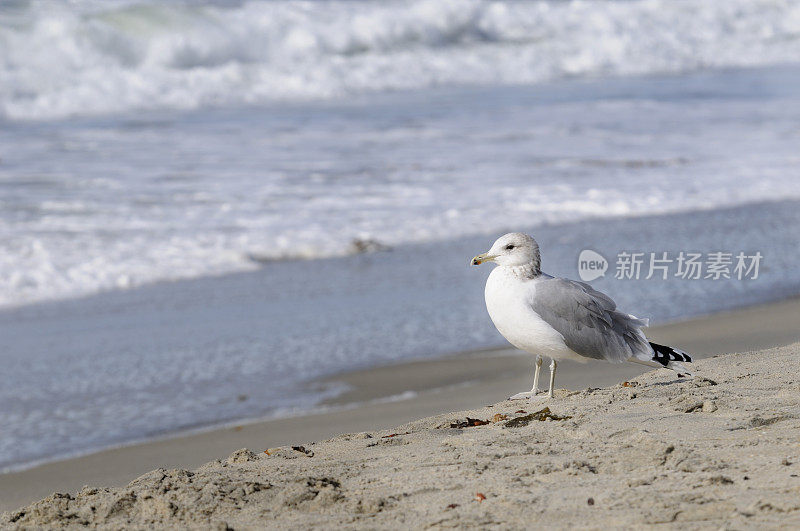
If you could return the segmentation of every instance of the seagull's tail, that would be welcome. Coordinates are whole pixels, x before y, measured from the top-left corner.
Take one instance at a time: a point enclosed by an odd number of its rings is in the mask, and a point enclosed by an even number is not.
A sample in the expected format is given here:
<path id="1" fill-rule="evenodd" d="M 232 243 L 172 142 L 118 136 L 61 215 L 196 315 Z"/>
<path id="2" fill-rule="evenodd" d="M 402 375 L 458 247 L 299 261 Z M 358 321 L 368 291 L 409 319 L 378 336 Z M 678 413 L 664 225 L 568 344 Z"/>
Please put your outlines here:
<path id="1" fill-rule="evenodd" d="M 680 374 L 693 375 L 691 371 L 684 366 L 681 362 L 686 362 L 691 363 L 692 359 L 686 352 L 671 347 L 649 342 L 649 344 L 652 349 L 652 353 L 638 353 L 628 361 L 630 361 L 651 366 L 670 368 Z"/>

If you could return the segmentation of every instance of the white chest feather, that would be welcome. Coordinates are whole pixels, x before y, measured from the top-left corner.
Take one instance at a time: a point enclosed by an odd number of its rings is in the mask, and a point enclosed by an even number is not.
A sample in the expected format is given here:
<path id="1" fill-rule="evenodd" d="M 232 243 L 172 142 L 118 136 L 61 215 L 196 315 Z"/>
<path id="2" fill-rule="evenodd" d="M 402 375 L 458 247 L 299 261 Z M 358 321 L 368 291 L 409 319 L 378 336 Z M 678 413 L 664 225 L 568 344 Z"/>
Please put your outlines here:
<path id="1" fill-rule="evenodd" d="M 562 335 L 539 316 L 531 307 L 529 302 L 535 295 L 537 279 L 519 279 L 509 268 L 496 267 L 488 278 L 485 291 L 485 297 L 488 313 L 499 332 L 515 347 L 528 352 L 558 359 L 583 359 L 568 348 Z"/>

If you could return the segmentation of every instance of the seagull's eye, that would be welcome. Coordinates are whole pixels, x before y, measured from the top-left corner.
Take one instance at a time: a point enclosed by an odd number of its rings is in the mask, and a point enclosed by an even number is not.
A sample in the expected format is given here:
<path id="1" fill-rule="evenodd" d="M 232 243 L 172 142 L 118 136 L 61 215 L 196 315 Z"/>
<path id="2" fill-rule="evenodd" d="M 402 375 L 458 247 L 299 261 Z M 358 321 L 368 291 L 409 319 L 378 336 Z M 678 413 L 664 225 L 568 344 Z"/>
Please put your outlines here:
<path id="1" fill-rule="evenodd" d="M 511 250 L 515 248 L 514 244 L 508 244 L 505 248 L 507 250 Z"/>

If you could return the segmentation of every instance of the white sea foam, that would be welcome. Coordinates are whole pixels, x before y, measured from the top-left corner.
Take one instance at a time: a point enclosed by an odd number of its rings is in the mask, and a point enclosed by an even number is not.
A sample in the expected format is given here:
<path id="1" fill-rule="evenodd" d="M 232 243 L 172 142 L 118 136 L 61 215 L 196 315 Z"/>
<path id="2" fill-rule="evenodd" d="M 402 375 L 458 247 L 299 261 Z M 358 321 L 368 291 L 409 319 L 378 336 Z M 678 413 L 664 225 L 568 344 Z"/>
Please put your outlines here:
<path id="1" fill-rule="evenodd" d="M 797 61 L 800 56 L 800 3 L 788 0 L 727 0 L 719 3 L 666 0 L 494 2 L 469 0 L 363 1 L 254 1 L 242 3 L 156 1 L 152 2 L 81 0 L 65 3 L 35 0 L 0 6 L 0 115 L 10 119 L 46 119 L 77 115 L 123 112 L 138 109 L 183 109 L 222 105 L 344 96 L 366 92 L 456 84 L 533 83 L 572 76 L 645 74 L 713 67 L 765 65 Z"/>
<path id="2" fill-rule="evenodd" d="M 0 305 L 8 306 L 127 288 L 153 282 L 252 270 L 271 260 L 340 256 L 371 247 L 403 245 L 604 216 L 630 216 L 718 208 L 750 202 L 800 198 L 796 136 L 785 132 L 795 130 L 800 110 L 793 88 L 800 78 L 800 68 L 708 73 L 669 79 L 632 79 L 618 82 L 568 83 L 531 92 L 523 88 L 431 91 L 383 96 L 347 104 L 265 108 L 87 121 L 17 124 L 0 132 Z"/>

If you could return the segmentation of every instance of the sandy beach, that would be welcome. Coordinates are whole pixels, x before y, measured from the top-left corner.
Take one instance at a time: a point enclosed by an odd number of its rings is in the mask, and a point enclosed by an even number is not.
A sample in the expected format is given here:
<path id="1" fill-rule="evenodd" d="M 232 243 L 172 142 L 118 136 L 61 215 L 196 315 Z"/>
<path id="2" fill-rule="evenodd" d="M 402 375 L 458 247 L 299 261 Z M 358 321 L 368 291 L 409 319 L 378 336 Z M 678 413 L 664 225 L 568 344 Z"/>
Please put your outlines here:
<path id="1" fill-rule="evenodd" d="M 800 362 L 800 343 L 785 347 L 716 357 L 696 363 L 697 376 L 692 380 L 676 380 L 672 373 L 660 369 L 604 389 L 559 390 L 551 402 L 504 401 L 484 407 L 425 418 L 388 429 L 346 434 L 322 441 L 263 449 L 241 450 L 195 469 L 161 468 L 147 473 L 121 488 L 86 487 L 76 494 L 56 494 L 23 509 L 2 515 L 3 526 L 95 526 L 114 528 L 213 526 L 219 529 L 338 527 L 357 528 L 499 527 L 518 530 L 536 526 L 596 528 L 790 528 L 800 525 L 800 453 L 797 442 L 800 389 L 795 371 L 786 371 Z"/>
<path id="2" fill-rule="evenodd" d="M 79 505 L 98 502 L 96 496 L 120 497 L 120 493 L 152 488 L 153 474 L 121 490 L 121 486 L 152 469 L 169 469 L 177 488 L 188 488 L 190 475 L 173 470 L 192 469 L 212 460 L 196 474 L 218 474 L 221 469 L 229 469 L 233 476 L 222 475 L 232 481 L 239 474 L 259 476 L 258 484 L 271 485 L 268 498 L 273 499 L 275 485 L 294 485 L 294 481 L 303 474 L 324 477 L 334 477 L 339 486 L 321 485 L 321 490 L 338 499 L 340 495 L 349 500 L 344 506 L 334 503 L 327 508 L 306 509 L 303 503 L 294 504 L 293 509 L 280 509 L 281 517 L 299 526 L 322 522 L 314 518 L 329 518 L 328 510 L 339 515 L 341 524 L 389 526 L 402 520 L 373 520 L 370 510 L 360 513 L 348 504 L 352 502 L 360 505 L 376 503 L 381 513 L 389 504 L 400 510 L 391 511 L 392 518 L 410 518 L 405 522 L 420 526 L 435 523 L 426 516 L 430 512 L 441 519 L 475 517 L 475 522 L 504 522 L 511 527 L 523 525 L 521 520 L 506 520 L 497 513 L 482 510 L 488 503 L 470 503 L 471 490 L 477 489 L 478 477 L 468 480 L 466 476 L 453 485 L 452 503 L 458 503 L 464 513 L 457 511 L 449 515 L 443 512 L 450 501 L 439 507 L 430 506 L 421 513 L 410 508 L 400 509 L 406 503 L 404 494 L 414 491 L 409 484 L 394 494 L 387 494 L 383 502 L 366 500 L 365 494 L 340 492 L 357 474 L 351 470 L 345 478 L 336 464 L 346 451 L 370 461 L 369 469 L 378 465 L 373 460 L 388 459 L 399 448 L 404 448 L 411 455 L 437 462 L 453 452 L 436 457 L 437 450 L 446 438 L 460 434 L 471 440 L 472 434 L 482 433 L 481 440 L 485 446 L 498 445 L 503 448 L 518 445 L 531 445 L 520 441 L 545 437 L 540 429 L 519 438 L 505 439 L 512 434 L 526 434 L 527 430 L 511 430 L 493 425 L 474 430 L 439 429 L 433 426 L 467 417 L 485 419 L 498 413 L 512 418 L 522 415 L 513 413 L 521 408 L 529 413 L 542 408 L 518 401 L 496 403 L 504 397 L 529 386 L 531 359 L 508 350 L 474 352 L 434 360 L 420 361 L 343 374 L 331 380 L 348 383 L 351 390 L 324 405 L 331 410 L 304 416 L 249 423 L 104 451 L 86 456 L 42 465 L 32 469 L 0 476 L 0 508 L 10 511 L 54 492 L 75 492 L 85 485 L 101 488 L 118 487 L 107 492 L 103 490 L 75 501 L 63 497 L 39 503 L 35 512 L 26 511 L 27 517 L 18 517 L 16 512 L 6 513 L 5 525 L 9 525 L 14 518 L 18 524 L 38 522 L 34 525 L 60 525 L 68 522 L 55 520 L 25 520 L 25 518 L 54 518 L 54 514 L 80 513 Z M 667 371 L 658 371 L 636 379 L 640 386 L 635 391 L 640 399 L 631 401 L 618 395 L 630 389 L 619 390 L 620 382 L 636 378 L 644 371 L 633 365 L 619 366 L 599 363 L 583 365 L 565 363 L 560 367 L 558 386 L 563 389 L 549 406 L 554 413 L 583 419 L 578 425 L 571 419 L 567 432 L 575 444 L 558 450 L 559 459 L 576 459 L 583 454 L 589 441 L 600 442 L 615 430 L 638 430 L 644 415 L 648 417 L 648 425 L 655 423 L 646 443 L 658 445 L 649 439 L 668 442 L 677 448 L 681 441 L 690 448 L 701 439 L 718 438 L 727 450 L 752 443 L 739 439 L 749 429 L 728 431 L 721 426 L 738 423 L 746 425 L 762 407 L 762 415 L 782 415 L 781 402 L 771 406 L 738 404 L 746 393 L 748 398 L 761 394 L 763 401 L 767 399 L 780 378 L 792 378 L 791 371 L 779 375 L 780 368 L 795 364 L 787 358 L 799 357 L 797 346 L 764 354 L 743 354 L 703 361 L 697 364 L 700 376 L 717 381 L 720 386 L 697 387 L 698 382 L 675 382 Z M 800 299 L 790 300 L 653 328 L 647 334 L 652 340 L 683 347 L 700 358 L 712 355 L 763 349 L 800 340 L 800 331 L 796 325 L 800 314 Z M 259 502 L 248 502 L 242 497 L 243 508 L 233 515 L 223 499 L 218 500 L 222 505 L 208 513 L 236 528 L 256 525 L 252 515 L 261 510 L 275 510 L 272 505 L 262 507 Z M 711 414 L 719 433 L 697 431 L 688 440 L 678 433 L 682 423 L 676 419 L 707 419 Z M 156 523 L 181 525 L 206 523 L 212 520 L 170 520 L 182 514 L 181 518 L 211 518 L 198 510 L 191 516 L 178 511 L 174 514 L 150 514 Z M 701 411 L 702 415 L 685 415 L 666 405 L 686 401 L 703 404 L 710 400 L 716 404 L 717 412 Z M 145 525 L 144 515 L 138 507 L 135 515 L 127 510 L 109 515 L 108 520 L 91 520 L 100 524 L 118 525 L 126 519 L 136 525 Z M 797 446 L 783 442 L 780 437 L 764 437 L 763 430 L 752 434 L 755 441 L 764 440 L 776 452 L 781 448 L 786 452 L 797 454 Z M 751 460 L 735 466 L 747 466 L 750 477 L 763 479 L 746 483 L 750 487 L 763 483 L 759 488 L 768 490 L 766 470 L 759 472 L 755 463 Z M 298 461 L 290 446 L 303 446 L 308 449 L 312 448 L 317 458 L 332 451 L 320 448 L 337 448 L 336 453 L 328 453 L 331 460 L 316 458 Z M 708 479 L 705 473 L 686 484 L 686 497 L 695 484 L 712 484 L 715 490 L 728 485 L 727 480 Z M 507 494 L 513 490 L 509 479 L 500 477 L 482 489 L 492 491 L 491 496 L 498 497 L 500 489 Z M 667 509 L 644 508 L 625 518 L 642 517 L 641 523 L 657 523 L 646 519 L 648 514 L 657 515 L 651 518 L 666 518 Z M 251 449 L 259 458 L 241 452 L 233 461 L 245 460 L 242 466 L 213 461 L 244 447 Z M 369 456 L 351 446 L 371 442 L 379 443 L 389 453 Z M 607 506 L 602 513 L 609 523 L 634 524 L 634 520 L 626 519 Z M 797 384 L 786 382 L 782 397 L 788 400 L 793 397 L 797 406 Z M 594 498 L 609 492 L 601 481 L 612 481 L 612 477 L 596 478 Z M 263 460 L 265 448 L 281 448 L 277 455 L 285 455 L 289 460 L 283 459 Z M 558 509 L 546 509 L 547 503 L 537 503 L 537 511 L 545 511 L 552 524 L 557 521 Z M 631 437 L 644 440 L 639 432 L 623 436 L 622 447 L 634 447 Z M 398 469 L 398 476 L 415 475 L 403 466 L 387 462 L 385 466 Z M 527 495 L 542 500 L 549 499 L 540 489 L 526 489 Z M 741 376 L 743 360 L 759 358 L 758 366 L 749 363 L 746 377 Z M 384 435 L 407 431 L 420 435 L 380 439 Z M 622 409 L 609 408 L 598 417 L 600 405 L 619 402 Z M 597 470 L 604 466 L 617 471 L 620 465 L 603 462 L 590 465 Z M 476 459 L 492 449 L 478 445 L 472 457 Z M 536 459 L 532 459 L 526 467 L 535 478 Z M 617 463 L 624 461 L 623 454 L 605 456 Z M 645 468 L 657 478 L 661 477 L 648 461 Z M 605 387 L 602 391 L 587 393 L 580 391 L 589 388 Z M 292 466 L 307 462 L 313 471 L 304 465 L 302 469 L 292 470 Z M 355 469 L 361 466 L 346 460 L 343 465 Z M 357 436 L 341 436 L 342 433 L 370 432 Z M 793 510 L 789 506 L 770 504 L 784 511 Z M 313 443 L 313 441 L 337 437 L 329 443 Z M 714 518 L 728 517 L 714 508 Z M 505 507 L 502 514 L 509 509 L 508 498 L 499 504 Z M 560 442 L 564 436 L 564 428 L 557 428 Z M 463 456 L 457 468 L 461 469 L 468 460 Z M 642 483 L 642 497 L 651 488 Z M 432 419 L 415 420 L 428 415 L 441 415 Z M 434 496 L 424 495 L 437 503 L 441 494 Z M 380 488 L 388 493 L 391 489 L 388 483 Z M 609 425 L 596 432 L 603 423 L 604 418 Z M 784 514 L 775 508 L 769 515 Z M 568 467 L 558 476 L 571 474 Z M 423 492 L 432 487 L 419 484 Z M 476 409 L 487 404 L 497 404 L 488 408 Z M 166 498 L 157 497 L 152 499 L 162 503 Z M 785 429 L 789 432 L 791 422 L 787 420 Z M 747 386 L 737 387 L 744 378 Z M 669 489 L 680 489 L 678 482 Z M 429 480 L 440 475 L 432 472 Z M 549 422 L 534 426 L 552 426 Z M 640 472 L 639 464 L 630 464 Z M 558 488 L 568 488 L 569 481 Z M 459 413 L 447 413 L 460 410 L 471 410 Z M 503 464 L 500 468 L 506 470 L 510 465 Z M 764 374 L 764 379 L 757 378 L 756 374 Z M 756 392 L 764 385 L 764 393 Z M 480 474 L 472 467 L 470 473 Z M 575 433 L 585 433 L 576 439 Z M 465 519 L 457 525 L 467 525 Z M 776 359 L 767 361 L 767 355 Z M 421 457 L 424 448 L 427 457 Z M 424 483 L 426 475 L 418 480 Z M 737 486 L 740 482 L 731 476 Z M 314 382 L 319 386 L 327 382 Z M 759 460 L 767 459 L 763 453 Z M 441 464 L 446 468 L 455 465 Z M 138 506 L 133 501 L 129 507 Z M 580 469 L 572 472 L 583 474 Z M 413 423 L 394 428 L 408 422 Z"/>

